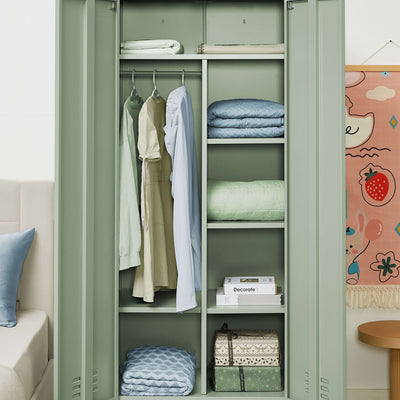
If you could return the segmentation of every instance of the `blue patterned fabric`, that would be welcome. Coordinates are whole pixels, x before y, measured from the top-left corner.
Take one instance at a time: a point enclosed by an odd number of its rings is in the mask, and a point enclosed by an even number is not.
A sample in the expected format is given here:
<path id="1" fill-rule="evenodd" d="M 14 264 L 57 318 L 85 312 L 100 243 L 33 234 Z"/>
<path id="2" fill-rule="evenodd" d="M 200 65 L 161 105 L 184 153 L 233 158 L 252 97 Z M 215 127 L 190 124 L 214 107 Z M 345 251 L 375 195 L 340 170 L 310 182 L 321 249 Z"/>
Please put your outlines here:
<path id="1" fill-rule="evenodd" d="M 127 353 L 126 361 L 121 366 L 122 379 L 121 388 L 121 395 L 156 396 L 177 396 L 190 394 L 193 389 L 195 381 L 195 371 L 196 357 L 191 353 L 182 349 L 172 347 L 153 345 L 149 345 L 134 348 Z"/>
<path id="2" fill-rule="evenodd" d="M 280 137 L 284 135 L 284 126 L 277 127 L 271 126 L 273 127 L 255 128 L 226 128 L 208 127 L 208 137 L 213 138 L 252 138 L 259 137 L 263 138 L 268 137 Z"/>
<path id="3" fill-rule="evenodd" d="M 231 99 L 213 102 L 208 108 L 207 122 L 208 124 L 208 136 L 213 138 L 246 137 L 276 137 L 283 136 L 284 132 L 284 106 L 279 103 L 267 100 L 253 99 Z"/>
<path id="4" fill-rule="evenodd" d="M 210 125 L 210 120 L 217 118 L 269 118 L 284 117 L 284 106 L 279 103 L 267 100 L 255 99 L 231 99 L 229 100 L 222 100 L 212 103 L 208 108 L 208 124 Z"/>
<path id="5" fill-rule="evenodd" d="M 282 117 L 276 118 L 214 118 L 209 121 L 209 126 L 215 127 L 226 128 L 231 128 L 229 127 L 238 128 L 255 128 L 272 127 L 276 127 L 283 126 L 284 122 L 284 118 Z"/>

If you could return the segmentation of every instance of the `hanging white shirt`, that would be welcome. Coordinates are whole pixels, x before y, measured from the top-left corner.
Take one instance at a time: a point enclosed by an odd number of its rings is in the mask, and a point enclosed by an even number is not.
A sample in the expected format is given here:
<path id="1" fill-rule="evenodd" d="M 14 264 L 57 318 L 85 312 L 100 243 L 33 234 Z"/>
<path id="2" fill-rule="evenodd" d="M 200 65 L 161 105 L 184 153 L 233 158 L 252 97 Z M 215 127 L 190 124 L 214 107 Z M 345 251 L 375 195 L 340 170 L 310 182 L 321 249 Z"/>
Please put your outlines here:
<path id="1" fill-rule="evenodd" d="M 138 178 L 136 148 L 133 120 L 128 107 L 137 106 L 140 110 L 141 104 L 132 104 L 129 96 L 124 104 L 120 130 L 119 144 L 120 150 L 120 182 L 119 191 L 120 203 L 119 212 L 120 216 L 119 245 L 119 269 L 124 270 L 141 264 L 140 258 L 141 240 L 141 228 L 138 201 Z"/>
<path id="2" fill-rule="evenodd" d="M 197 306 L 195 290 L 201 290 L 201 230 L 199 196 L 196 153 L 194 134 L 193 115 L 191 98 L 184 85 L 170 92 L 167 101 L 166 109 L 165 144 L 168 152 L 172 158 L 171 189 L 174 200 L 173 217 L 173 224 L 175 252 L 178 274 L 176 300 L 176 311 L 181 312 Z"/>

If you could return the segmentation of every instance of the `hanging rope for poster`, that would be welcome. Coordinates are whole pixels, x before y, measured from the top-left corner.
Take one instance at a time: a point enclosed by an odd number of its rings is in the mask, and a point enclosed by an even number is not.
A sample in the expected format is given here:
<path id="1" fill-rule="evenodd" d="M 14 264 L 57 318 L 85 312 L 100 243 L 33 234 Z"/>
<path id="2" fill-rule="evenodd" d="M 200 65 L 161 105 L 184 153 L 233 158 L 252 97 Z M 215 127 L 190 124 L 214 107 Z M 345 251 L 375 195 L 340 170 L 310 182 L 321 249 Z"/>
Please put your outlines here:
<path id="1" fill-rule="evenodd" d="M 389 40 L 385 43 L 373 53 L 362 62 L 361 65 L 363 65 L 372 58 L 380 52 L 386 47 L 390 45 L 391 44 L 397 46 L 399 49 L 400 47 L 400 45 L 393 41 L 393 40 Z"/>
<path id="2" fill-rule="evenodd" d="M 357 71 L 355 72 L 364 71 L 381 71 L 379 72 L 388 71 L 400 71 L 400 58 L 399 60 L 399 64 L 389 65 L 366 65 L 366 63 L 385 48 L 390 45 L 394 45 L 400 49 L 400 44 L 399 44 L 392 40 L 389 40 L 386 42 L 368 57 L 359 65 L 346 65 L 345 69 L 347 73 L 348 72 Z"/>

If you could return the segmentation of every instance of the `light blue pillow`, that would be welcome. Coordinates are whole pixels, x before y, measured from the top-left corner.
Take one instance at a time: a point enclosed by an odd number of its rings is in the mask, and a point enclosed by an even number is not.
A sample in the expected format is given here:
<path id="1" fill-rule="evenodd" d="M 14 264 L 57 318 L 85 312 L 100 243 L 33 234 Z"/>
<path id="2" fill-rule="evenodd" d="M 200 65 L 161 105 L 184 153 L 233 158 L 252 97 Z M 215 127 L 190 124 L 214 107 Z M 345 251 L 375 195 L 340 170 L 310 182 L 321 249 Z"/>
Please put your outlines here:
<path id="1" fill-rule="evenodd" d="M 36 229 L 31 229 L 14 233 L 0 235 L 0 326 L 7 327 L 12 327 L 17 324 L 16 315 L 16 303 L 19 280 L 23 264 L 34 235 Z"/>

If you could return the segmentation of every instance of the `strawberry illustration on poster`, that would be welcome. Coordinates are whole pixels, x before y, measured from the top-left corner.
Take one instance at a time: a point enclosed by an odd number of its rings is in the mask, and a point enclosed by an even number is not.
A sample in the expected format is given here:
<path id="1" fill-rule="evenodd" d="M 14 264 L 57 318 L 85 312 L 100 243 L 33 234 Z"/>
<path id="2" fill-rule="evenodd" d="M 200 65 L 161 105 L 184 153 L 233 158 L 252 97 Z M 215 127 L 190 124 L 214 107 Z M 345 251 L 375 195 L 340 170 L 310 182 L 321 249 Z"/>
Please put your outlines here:
<path id="1" fill-rule="evenodd" d="M 346 71 L 346 125 L 345 130 L 346 160 L 347 220 L 346 229 L 346 266 L 347 304 L 353 307 L 400 307 L 400 194 L 397 189 L 400 181 L 400 72 L 393 71 Z"/>

